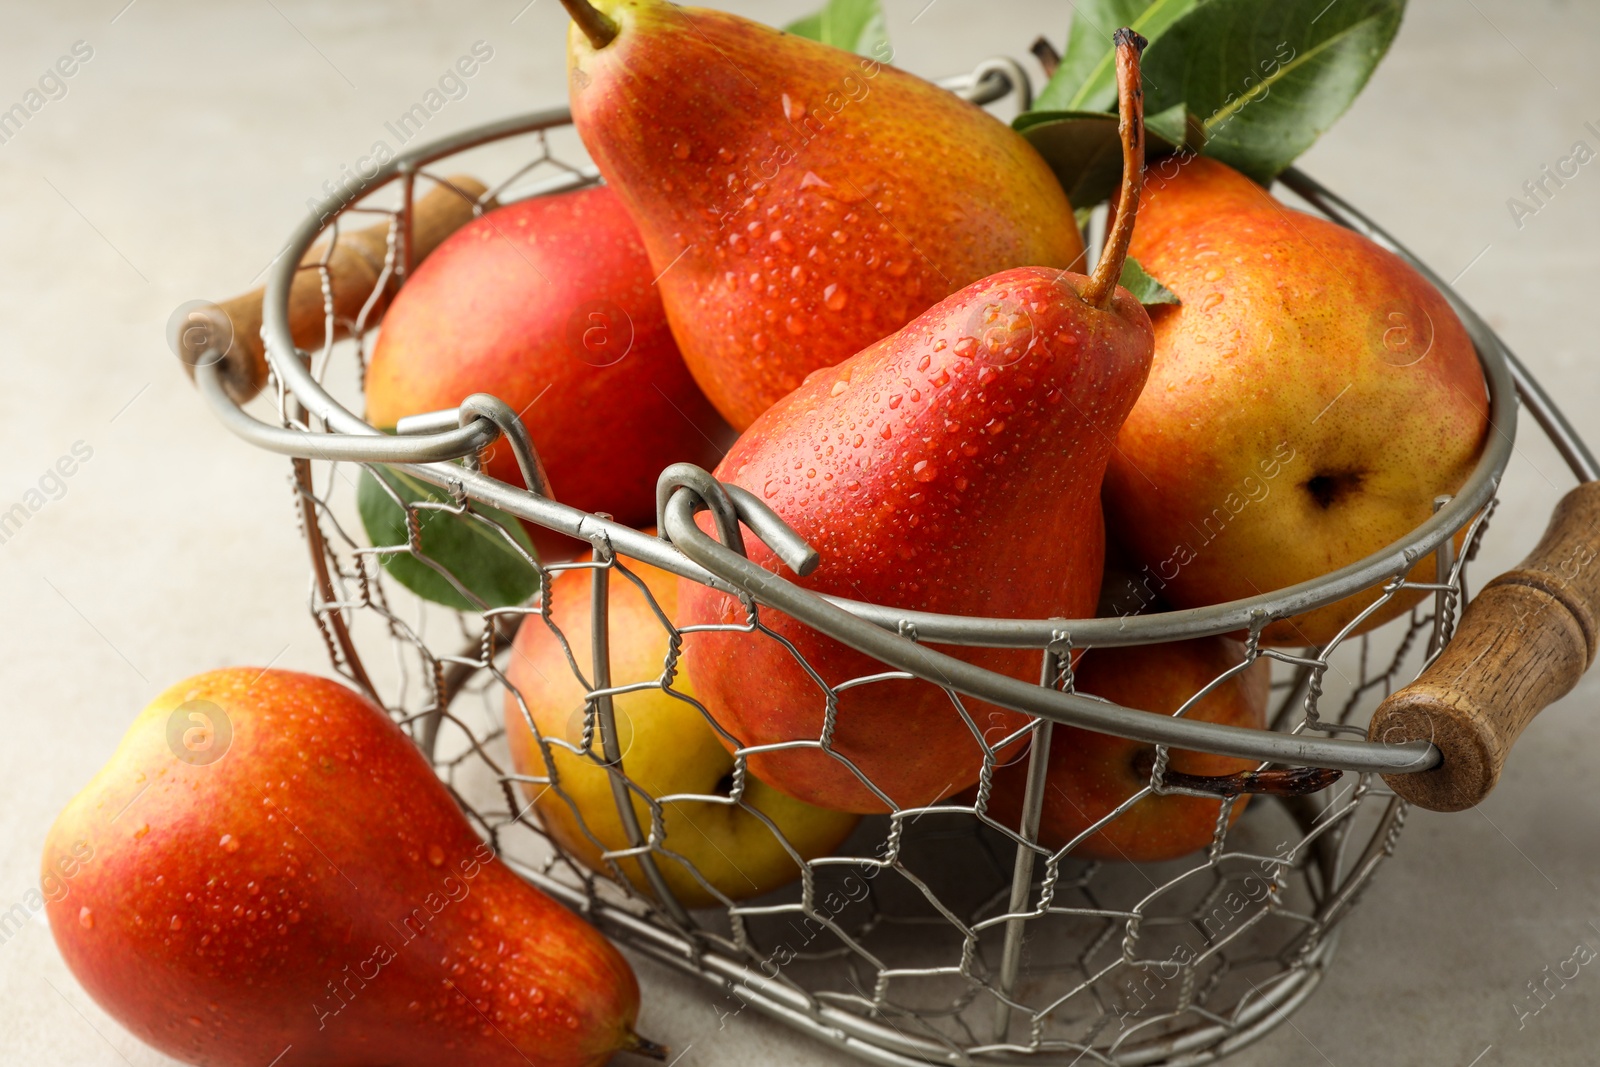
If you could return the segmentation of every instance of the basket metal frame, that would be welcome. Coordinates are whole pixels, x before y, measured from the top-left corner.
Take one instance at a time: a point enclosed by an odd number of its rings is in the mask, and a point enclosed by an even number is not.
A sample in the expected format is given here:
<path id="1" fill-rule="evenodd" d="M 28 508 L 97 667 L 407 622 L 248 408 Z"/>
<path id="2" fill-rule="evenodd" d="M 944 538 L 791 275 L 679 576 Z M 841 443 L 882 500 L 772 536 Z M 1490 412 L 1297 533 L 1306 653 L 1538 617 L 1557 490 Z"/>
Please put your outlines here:
<path id="1" fill-rule="evenodd" d="M 1468 481 L 1423 524 L 1380 552 L 1317 579 L 1250 598 L 1203 608 L 1118 619 L 1024 620 L 938 615 L 813 594 L 745 559 L 738 536 L 741 522 L 800 574 L 815 564 L 815 554 L 759 499 L 683 464 L 664 472 L 659 496 L 658 538 L 561 504 L 543 492 L 536 452 L 512 410 L 491 396 L 474 396 L 457 409 L 403 419 L 398 436 L 383 434 L 339 403 L 322 387 L 290 335 L 287 298 L 304 252 L 346 212 L 380 188 L 399 182 L 403 194 L 395 236 L 395 275 L 409 274 L 413 186 L 426 165 L 473 147 L 571 123 L 567 109 L 551 109 L 492 123 L 406 151 L 365 180 L 329 197 L 299 226 L 268 276 L 263 319 L 268 362 L 296 416 L 315 432 L 272 426 L 246 413 L 225 391 L 220 367 L 204 360 L 195 369 L 196 385 L 227 428 L 257 447 L 295 457 L 308 539 L 319 537 L 309 498 L 311 460 L 388 464 L 463 497 L 592 543 L 600 553 L 628 556 L 776 609 L 895 668 L 959 693 L 1039 718 L 1035 762 L 1042 770 L 1051 722 L 1156 744 L 1285 764 L 1381 773 L 1418 773 L 1438 765 L 1439 750 L 1425 741 L 1397 745 L 1246 729 L 1149 714 L 983 670 L 920 643 L 1042 649 L 1049 659 L 1061 649 L 1160 643 L 1245 630 L 1256 636 L 1267 622 L 1322 606 L 1407 575 L 1417 560 L 1437 551 L 1441 582 L 1430 654 L 1447 639 L 1446 586 L 1456 572 L 1452 538 L 1489 508 L 1513 449 L 1519 397 L 1580 480 L 1600 478 L 1600 466 L 1560 410 L 1487 324 L 1432 270 L 1359 211 L 1297 169 L 1280 176 L 1282 183 L 1321 213 L 1401 256 L 1435 285 L 1460 317 L 1477 351 L 1489 388 L 1491 435 Z M 1019 1046 L 992 1045 L 955 1057 L 950 1047 L 819 1000 L 699 944 L 667 892 L 667 921 L 599 903 L 592 895 L 534 868 L 513 863 L 519 874 L 647 955 L 737 995 L 740 1001 L 869 1062 L 904 1067 L 932 1062 L 1041 1063 L 1040 1057 Z M 1293 969 L 1224 1021 L 1121 1047 L 1117 1063 L 1211 1063 L 1273 1028 L 1315 989 L 1337 946 L 1336 923 L 1392 847 L 1407 809 L 1392 796 L 1361 858 L 1344 871 L 1324 852 L 1314 856 L 1327 897 L 1316 914 L 1316 936 Z M 1014 93 L 1026 104 L 1030 90 L 1025 72 L 1010 59 L 992 59 L 944 85 L 981 104 Z M 476 455 L 504 434 L 533 490 L 514 488 L 450 461 Z M 1008 919 L 999 988 L 1007 994 L 1016 975 L 1024 919 Z M 376 697 L 341 619 L 332 613 L 333 630 L 358 684 Z M 599 181 L 593 168 L 571 168 L 528 196 L 582 187 Z M 1012 896 L 1030 884 L 1035 851 L 1019 841 Z M 720 538 L 705 535 L 693 517 L 701 508 L 713 511 Z M 330 588 L 325 562 L 314 542 L 319 588 Z M 997 1004 L 997 1033 L 1004 1034 L 1009 1007 Z M 647 876 L 656 873 L 651 855 L 637 857 Z M 1025 911 L 1026 901 L 1013 900 L 1007 916 Z M 1037 826 L 1037 805 L 1022 829 Z"/>

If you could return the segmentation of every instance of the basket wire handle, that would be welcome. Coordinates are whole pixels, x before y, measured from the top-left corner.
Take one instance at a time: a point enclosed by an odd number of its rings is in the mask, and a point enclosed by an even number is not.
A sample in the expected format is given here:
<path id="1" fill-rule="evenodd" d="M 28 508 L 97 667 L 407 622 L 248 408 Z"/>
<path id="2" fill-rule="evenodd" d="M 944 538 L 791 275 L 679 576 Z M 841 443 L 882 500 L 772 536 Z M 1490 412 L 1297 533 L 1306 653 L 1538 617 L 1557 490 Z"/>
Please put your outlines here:
<path id="1" fill-rule="evenodd" d="M 1434 811 L 1456 811 L 1476 806 L 1495 786 L 1515 740 L 1541 710 L 1573 689 L 1600 651 L 1600 490 L 1600 481 L 1587 482 L 1568 493 L 1557 506 L 1543 538 L 1518 567 L 1492 580 L 1464 610 L 1456 634 L 1417 680 L 1380 703 L 1369 729 L 1369 739 L 1391 744 L 1427 740 L 1442 752 L 1441 765 L 1423 773 L 1384 775 L 1385 781 L 1405 799 Z"/>
<path id="2" fill-rule="evenodd" d="M 544 466 L 527 428 L 509 404 L 487 393 L 474 393 L 463 400 L 459 408 L 459 425 L 464 428 L 469 427 L 479 418 L 487 419 L 499 429 L 512 450 L 525 486 L 529 492 L 548 500 L 554 499 Z"/>
<path id="3" fill-rule="evenodd" d="M 689 489 L 712 511 L 719 540 L 731 550 L 746 555 L 740 523 L 744 524 L 796 574 L 803 577 L 812 573 L 820 561 L 820 554 L 765 503 L 741 486 L 721 482 L 699 467 L 686 463 L 679 463 L 666 468 L 658 480 L 657 499 L 657 529 L 665 536 L 667 506 L 678 489 Z"/>
<path id="4" fill-rule="evenodd" d="M 1440 753 L 1425 741 L 1395 745 L 1339 738 L 1274 735 L 1258 729 L 1150 715 L 1096 699 L 1052 690 L 1005 675 L 1000 675 L 902 637 L 856 615 L 737 554 L 703 532 L 692 515 L 696 504 L 704 499 L 689 487 L 671 495 L 661 530 L 681 553 L 742 595 L 769 606 L 877 660 L 945 688 L 1013 710 L 1113 736 L 1270 762 L 1361 771 L 1427 770 L 1437 763 Z M 762 520 L 755 511 L 738 516 L 753 530 Z"/>
<path id="5" fill-rule="evenodd" d="M 656 517 L 658 536 L 670 540 L 667 530 L 668 505 L 680 489 L 689 490 L 712 514 L 718 539 L 724 547 L 742 556 L 746 554 L 738 513 L 729 492 L 729 488 L 703 469 L 692 464 L 679 462 L 664 469 L 657 481 L 657 512 Z"/>
<path id="6" fill-rule="evenodd" d="M 677 463 L 664 470 L 658 481 L 657 500 L 657 528 L 665 538 L 667 506 L 679 488 L 688 489 L 701 499 L 713 513 L 719 538 L 725 547 L 746 556 L 740 525 L 741 521 L 797 575 L 803 577 L 812 573 L 820 561 L 819 553 L 765 503 L 742 487 L 721 482 L 703 469 L 688 463 Z"/>

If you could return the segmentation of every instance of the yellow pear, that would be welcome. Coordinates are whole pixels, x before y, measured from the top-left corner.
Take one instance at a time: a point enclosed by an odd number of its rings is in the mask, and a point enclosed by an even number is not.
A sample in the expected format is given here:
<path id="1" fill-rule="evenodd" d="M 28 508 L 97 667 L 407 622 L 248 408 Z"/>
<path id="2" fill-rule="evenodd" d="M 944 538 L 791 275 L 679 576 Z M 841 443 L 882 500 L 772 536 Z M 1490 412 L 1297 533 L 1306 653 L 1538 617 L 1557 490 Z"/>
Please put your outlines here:
<path id="1" fill-rule="evenodd" d="M 602 852 L 631 847 L 615 799 L 598 729 L 593 730 L 589 749 L 583 749 L 585 694 L 551 625 L 532 615 L 521 626 L 507 674 L 517 693 L 506 694 L 505 717 L 514 761 L 521 774 L 550 781 L 524 786 L 544 827 L 556 842 L 596 872 L 613 873 Z M 656 862 L 673 894 L 688 908 L 706 907 L 763 894 L 792 881 L 800 873 L 795 854 L 805 860 L 831 851 L 853 830 L 859 816 L 822 809 L 788 797 L 755 778 L 747 778 L 740 803 L 684 799 L 663 804 L 663 850 L 692 864 L 704 881 L 678 860 L 657 852 Z M 621 762 L 628 779 L 652 798 L 689 794 L 728 797 L 735 762 L 708 721 L 693 704 L 653 686 L 613 698 Z M 624 575 L 613 573 L 608 594 L 611 681 L 614 688 L 655 681 L 662 673 L 669 650 L 669 633 L 643 593 Z M 591 571 L 582 569 L 561 572 L 550 585 L 550 619 L 587 675 L 591 658 Z M 643 583 L 666 619 L 677 613 L 678 578 L 645 564 L 627 560 L 624 565 Z M 632 883 L 643 892 L 651 892 L 637 860 L 626 858 L 617 861 Z M 636 791 L 631 797 L 640 827 L 649 834 L 652 810 Z M 555 774 L 551 776 L 531 726 L 546 741 Z M 692 696 L 692 687 L 681 675 L 673 683 L 674 690 Z"/>

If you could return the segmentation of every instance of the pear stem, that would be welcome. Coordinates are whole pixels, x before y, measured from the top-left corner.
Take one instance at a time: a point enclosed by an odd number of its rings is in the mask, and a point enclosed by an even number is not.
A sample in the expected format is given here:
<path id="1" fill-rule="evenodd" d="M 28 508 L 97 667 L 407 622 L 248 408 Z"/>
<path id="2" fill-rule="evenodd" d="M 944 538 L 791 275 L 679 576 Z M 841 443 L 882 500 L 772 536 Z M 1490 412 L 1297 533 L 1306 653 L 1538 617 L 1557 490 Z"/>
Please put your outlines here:
<path id="1" fill-rule="evenodd" d="M 1165 786 L 1181 788 L 1223 797 L 1256 794 L 1279 796 L 1295 796 L 1306 795 L 1326 789 L 1339 780 L 1343 772 L 1318 768 L 1287 768 L 1213 776 L 1197 775 L 1167 770 L 1163 778 Z"/>
<path id="2" fill-rule="evenodd" d="M 1103 309 L 1108 307 L 1118 285 L 1133 231 L 1144 180 L 1144 137 L 1142 84 L 1139 59 L 1147 41 L 1129 27 L 1114 32 L 1119 111 L 1118 131 L 1123 153 L 1123 173 L 1115 218 L 1095 270 L 1081 294 L 1085 302 Z"/>
<path id="3" fill-rule="evenodd" d="M 616 22 L 598 10 L 587 0 L 561 0 L 573 21 L 587 37 L 594 48 L 599 49 L 606 47 L 618 36 L 620 30 Z"/>
<path id="4" fill-rule="evenodd" d="M 643 1058 L 665 1062 L 669 1053 L 669 1049 L 637 1034 L 630 1029 L 625 1032 L 625 1043 L 619 1050 Z"/>

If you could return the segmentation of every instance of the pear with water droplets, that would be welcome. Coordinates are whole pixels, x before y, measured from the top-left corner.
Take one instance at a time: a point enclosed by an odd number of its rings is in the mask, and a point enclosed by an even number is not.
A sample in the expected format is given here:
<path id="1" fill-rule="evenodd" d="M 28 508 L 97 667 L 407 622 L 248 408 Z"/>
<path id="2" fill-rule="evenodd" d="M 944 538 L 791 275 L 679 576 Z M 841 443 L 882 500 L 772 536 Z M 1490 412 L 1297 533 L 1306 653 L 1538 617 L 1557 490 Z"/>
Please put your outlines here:
<path id="1" fill-rule="evenodd" d="M 1255 182 L 1214 159 L 1164 160 L 1153 179 L 1132 251 L 1142 265 L 1180 297 L 1183 305 L 1155 309 L 1156 352 L 1150 383 L 1121 431 L 1105 484 L 1110 528 L 1142 565 L 1138 600 L 1157 594 L 1180 609 L 1244 598 L 1309 581 L 1386 548 L 1429 519 L 1437 496 L 1456 493 L 1468 478 L 1490 431 L 1486 385 L 1470 337 L 1444 297 L 1406 262 L 1362 235 L 1283 205 Z M 1375 587 L 1265 626 L 1264 644 L 1321 647 L 1347 627 L 1359 633 L 1404 613 L 1429 593 L 1406 588 L 1375 607 L 1384 590 Z M 1437 564 L 1430 554 L 1409 575 L 1416 582 L 1434 582 Z"/>
<path id="2" fill-rule="evenodd" d="M 48 836 L 44 856 L 50 925 L 66 963 L 91 996 L 140 1039 L 183 1062 L 229 1067 L 433 1067 L 444 1062 L 506 1067 L 596 1067 L 620 1051 L 661 1052 L 632 1033 L 640 993 L 628 963 L 591 926 L 513 874 L 478 836 L 410 739 L 374 704 L 334 681 L 285 671 L 229 668 L 197 676 L 162 693 L 136 720 L 110 761 L 60 815 Z"/>
<path id="3" fill-rule="evenodd" d="M 800 584 L 819 593 L 916 611 L 1018 618 L 1081 618 L 1094 614 L 1105 552 L 1099 490 L 1113 439 L 1145 381 L 1154 344 L 1149 318 L 1137 299 L 1116 285 L 1137 209 L 1142 160 L 1137 88 L 1137 38 L 1129 34 L 1119 42 L 1127 180 L 1109 246 L 1093 277 L 1033 266 L 1005 271 L 966 287 L 891 335 L 832 368 L 821 370 L 755 421 L 720 464 L 716 476 L 758 494 L 818 551 L 821 563 Z M 746 746 L 803 743 L 749 756 L 749 768 L 758 778 L 811 804 L 864 813 L 929 804 L 966 787 L 1028 720 L 1023 715 L 964 699 L 964 714 L 936 684 L 900 678 L 836 688 L 888 670 L 884 665 L 775 611 L 762 608 L 759 620 L 803 657 L 762 631 L 708 630 L 686 634 L 684 657 L 695 691 L 723 728 Z M 686 578 L 680 591 L 680 626 L 744 624 L 746 613 L 738 600 Z M 1039 677 L 1041 656 L 1036 649 L 963 649 L 952 653 L 990 670 L 1032 681 Z M 776 571 L 780 566 L 764 545 L 748 537 L 751 560 Z"/>
<path id="4" fill-rule="evenodd" d="M 569 36 L 569 75 L 573 121 L 606 181 L 619 192 L 642 231 L 672 329 L 689 368 L 710 400 L 736 429 L 743 429 L 813 370 L 834 364 L 898 329 L 944 297 L 998 270 L 1029 265 L 1067 268 L 1083 253 L 1071 207 L 1051 171 L 1030 145 L 1007 125 L 941 88 L 887 65 L 889 55 L 858 56 L 723 12 L 678 6 L 663 0 L 563 0 L 575 20 Z"/>

